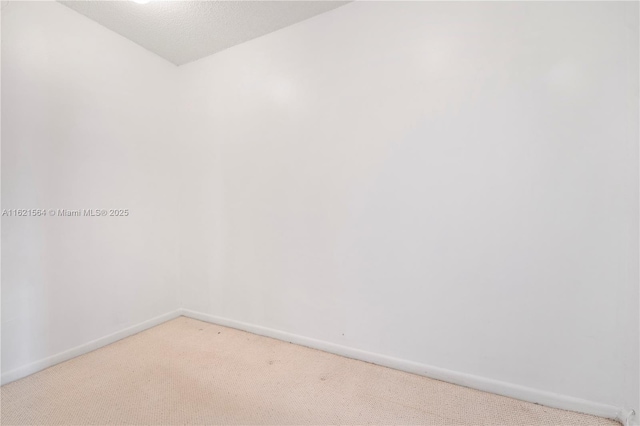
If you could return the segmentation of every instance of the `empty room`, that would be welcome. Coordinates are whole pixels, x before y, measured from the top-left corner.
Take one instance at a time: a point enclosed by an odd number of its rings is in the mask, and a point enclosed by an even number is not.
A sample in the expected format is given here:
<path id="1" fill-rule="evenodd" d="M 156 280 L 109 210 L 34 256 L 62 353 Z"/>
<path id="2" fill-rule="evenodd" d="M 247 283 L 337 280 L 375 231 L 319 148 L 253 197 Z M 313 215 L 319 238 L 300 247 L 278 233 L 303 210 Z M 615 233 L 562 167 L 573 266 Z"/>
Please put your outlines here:
<path id="1" fill-rule="evenodd" d="M 1 352 L 0 425 L 255 425 L 638 426 L 640 405 L 640 1 L 168 1 L 164 0 L 28 1 L 1 1 Z"/>

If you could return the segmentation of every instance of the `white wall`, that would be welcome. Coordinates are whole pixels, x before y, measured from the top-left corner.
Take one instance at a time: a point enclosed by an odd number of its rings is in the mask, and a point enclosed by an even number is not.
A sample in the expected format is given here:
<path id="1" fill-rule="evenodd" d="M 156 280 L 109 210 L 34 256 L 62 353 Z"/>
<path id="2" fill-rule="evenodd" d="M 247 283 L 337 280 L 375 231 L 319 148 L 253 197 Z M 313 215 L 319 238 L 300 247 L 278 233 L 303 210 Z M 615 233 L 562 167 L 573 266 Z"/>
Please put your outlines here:
<path id="1" fill-rule="evenodd" d="M 2 12 L 2 208 L 129 208 L 129 218 L 2 218 L 2 372 L 9 371 L 181 307 L 376 353 L 620 407 L 638 408 L 638 28 L 637 3 L 355 3 L 179 68 L 54 2 L 11 3 Z"/>
<path id="2" fill-rule="evenodd" d="M 2 208 L 106 209 L 117 208 L 130 209 L 130 217 L 92 218 L 88 217 L 2 218 L 2 373 L 10 371 L 178 308 L 177 293 L 178 276 L 176 146 L 174 132 L 176 67 L 151 53 L 56 2 L 11 2 L 2 12 Z"/>
<path id="3" fill-rule="evenodd" d="M 638 3 L 426 3 L 358 2 L 181 67 L 185 182 L 181 198 L 183 221 L 181 299 L 185 308 L 404 359 L 620 407 L 638 408 Z"/>

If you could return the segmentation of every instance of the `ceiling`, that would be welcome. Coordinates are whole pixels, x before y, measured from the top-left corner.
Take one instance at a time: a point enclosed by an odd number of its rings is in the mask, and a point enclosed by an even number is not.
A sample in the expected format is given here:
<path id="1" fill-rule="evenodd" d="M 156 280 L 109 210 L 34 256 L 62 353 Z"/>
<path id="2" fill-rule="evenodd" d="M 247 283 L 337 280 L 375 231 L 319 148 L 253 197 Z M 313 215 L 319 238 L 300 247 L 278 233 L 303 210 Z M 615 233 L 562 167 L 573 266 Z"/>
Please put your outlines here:
<path id="1" fill-rule="evenodd" d="M 198 59 L 282 28 L 340 6 L 348 2 L 330 1 L 250 1 L 243 0 L 223 1 L 152 1 L 146 4 L 139 4 L 132 1 L 102 1 L 85 0 L 81 1 L 59 1 L 63 4 L 177 65 L 181 65 Z"/>

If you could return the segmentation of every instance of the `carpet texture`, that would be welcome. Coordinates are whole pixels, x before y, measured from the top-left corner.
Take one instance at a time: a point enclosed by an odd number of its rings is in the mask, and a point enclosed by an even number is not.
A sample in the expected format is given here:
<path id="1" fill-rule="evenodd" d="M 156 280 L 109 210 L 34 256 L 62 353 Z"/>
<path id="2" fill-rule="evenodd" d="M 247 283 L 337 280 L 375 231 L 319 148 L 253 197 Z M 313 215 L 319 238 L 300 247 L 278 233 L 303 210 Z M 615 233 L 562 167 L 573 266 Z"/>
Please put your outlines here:
<path id="1" fill-rule="evenodd" d="M 1 387 L 1 425 L 115 425 L 258 424 L 267 425 L 337 424 L 508 425 L 619 425 L 615 421 L 541 406 L 466 388 L 248 333 L 182 317 Z"/>

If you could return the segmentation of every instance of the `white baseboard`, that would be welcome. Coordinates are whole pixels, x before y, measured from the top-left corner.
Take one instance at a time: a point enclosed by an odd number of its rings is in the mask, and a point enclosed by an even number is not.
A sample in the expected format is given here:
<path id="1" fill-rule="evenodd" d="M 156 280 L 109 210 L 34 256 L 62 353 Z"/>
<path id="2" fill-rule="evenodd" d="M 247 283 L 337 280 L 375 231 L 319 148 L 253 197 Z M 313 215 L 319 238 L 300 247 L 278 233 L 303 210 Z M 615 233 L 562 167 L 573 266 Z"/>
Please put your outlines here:
<path id="1" fill-rule="evenodd" d="M 440 368 L 406 360 L 369 352 L 303 336 L 293 334 L 278 330 L 184 309 L 181 314 L 187 317 L 203 321 L 246 331 L 256 334 L 273 338 L 320 350 L 342 356 L 424 376 L 475 389 L 564 410 L 574 411 L 617 420 L 625 426 L 636 426 L 634 412 L 630 410 L 539 390 L 496 380 Z"/>
<path id="2" fill-rule="evenodd" d="M 81 345 L 68 350 L 46 358 L 11 370 L 1 375 L 1 384 L 3 385 L 25 377 L 60 363 L 95 350 L 112 343 L 178 317 L 182 315 L 181 310 L 176 310 L 126 328 L 117 332 Z"/>
<path id="3" fill-rule="evenodd" d="M 555 408 L 585 413 L 616 420 L 626 426 L 638 426 L 636 414 L 631 410 L 552 393 L 496 380 L 445 369 L 374 353 L 269 328 L 184 309 L 180 309 L 151 319 L 55 355 L 9 371 L 1 375 L 1 384 L 9 383 L 73 358 L 87 353 L 175 318 L 182 316 L 242 330 L 347 357 L 460 385 L 467 387 Z"/>

